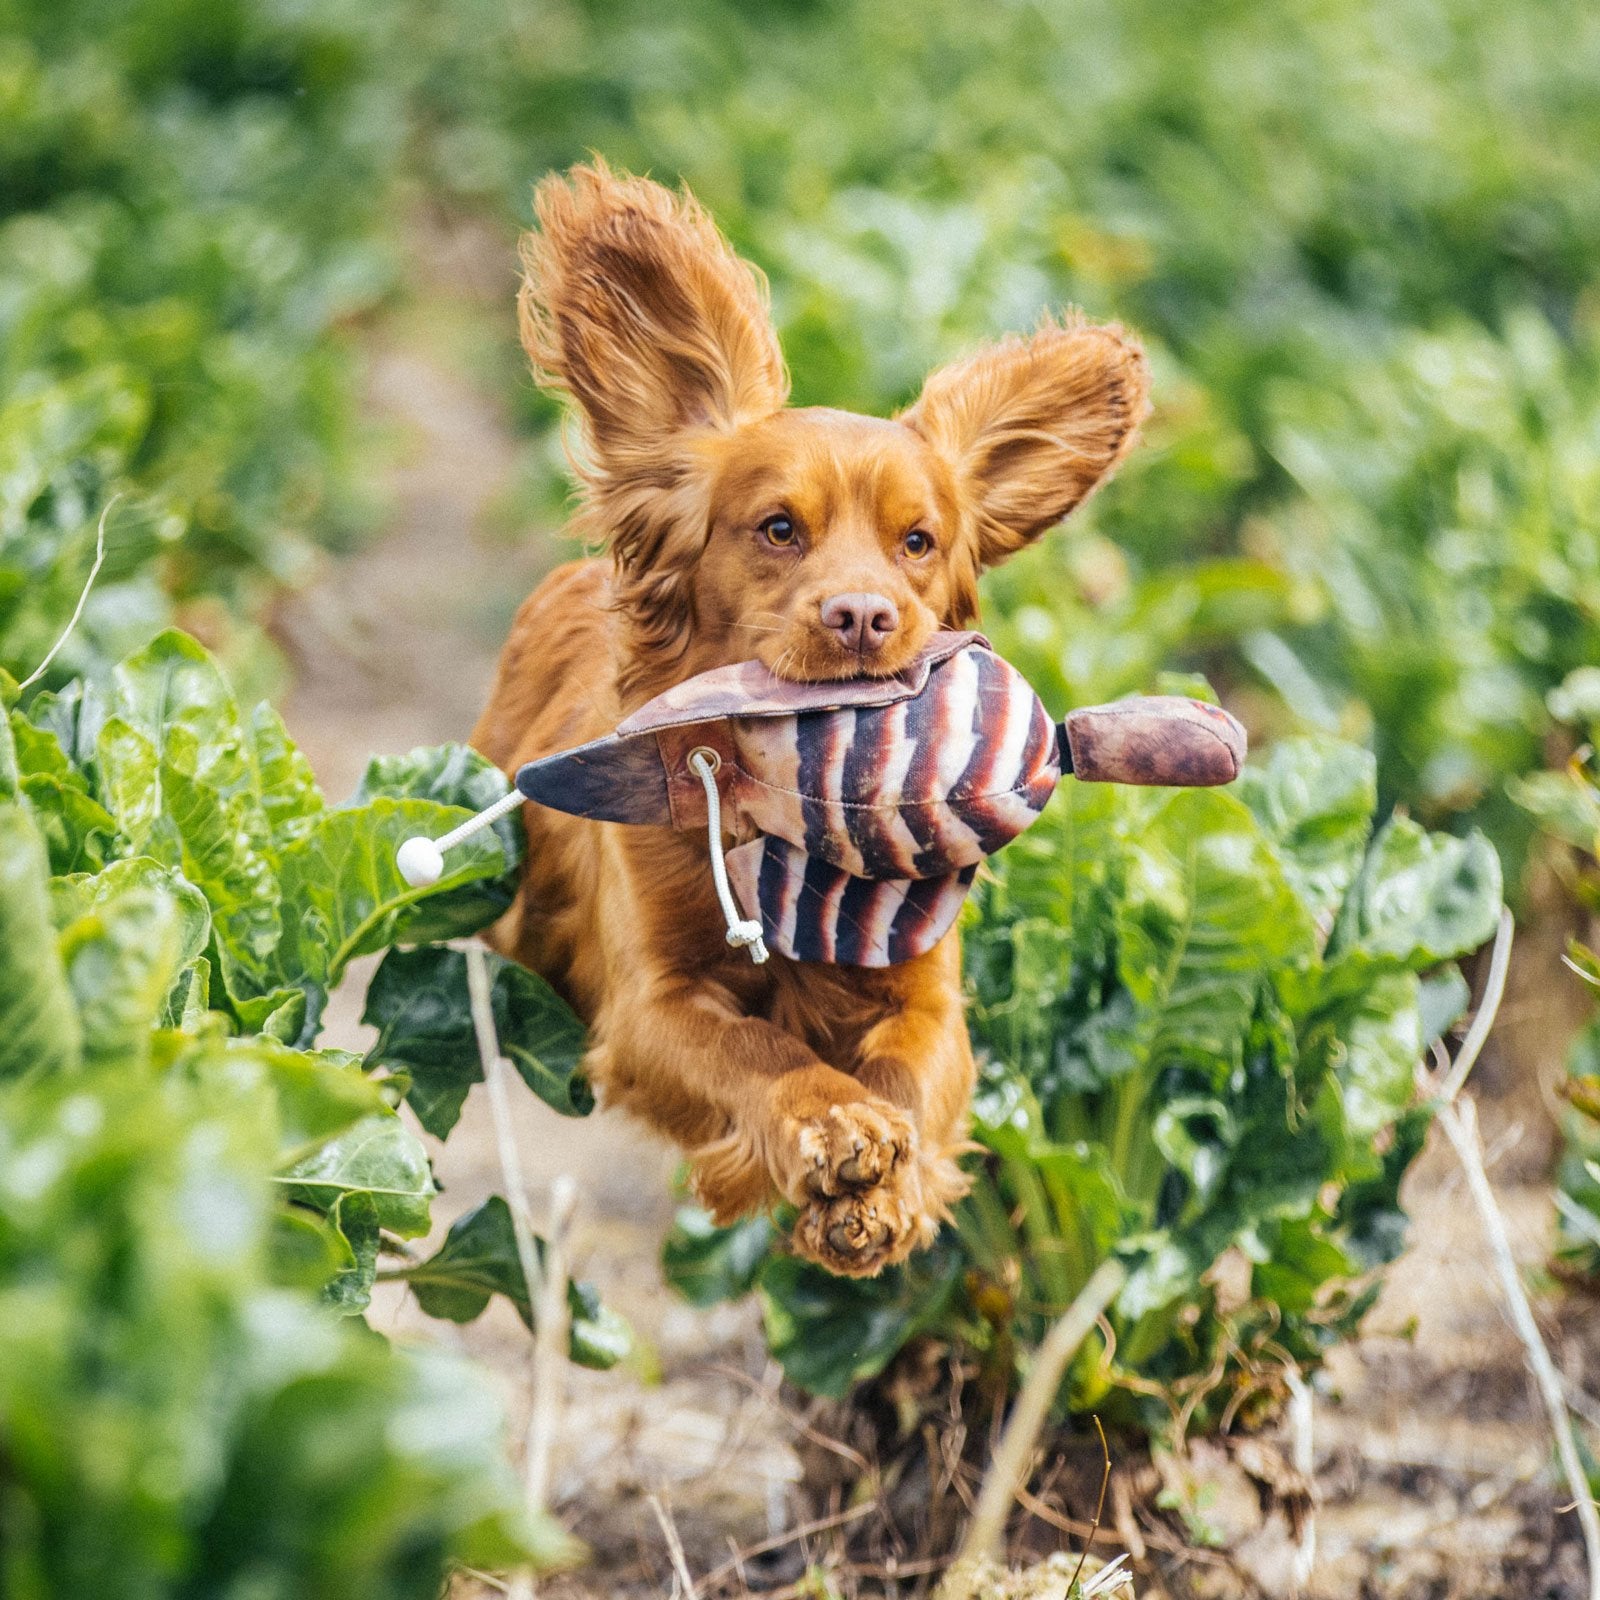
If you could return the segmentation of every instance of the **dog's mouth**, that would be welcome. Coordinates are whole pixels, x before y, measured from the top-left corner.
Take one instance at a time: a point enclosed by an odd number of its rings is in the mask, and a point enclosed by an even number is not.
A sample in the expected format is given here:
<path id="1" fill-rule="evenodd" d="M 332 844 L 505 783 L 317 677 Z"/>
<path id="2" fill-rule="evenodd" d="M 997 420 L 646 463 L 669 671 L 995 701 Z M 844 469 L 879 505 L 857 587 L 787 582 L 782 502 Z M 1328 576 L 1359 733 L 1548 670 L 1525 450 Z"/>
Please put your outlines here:
<path id="1" fill-rule="evenodd" d="M 814 635 L 763 653 L 767 667 L 776 678 L 799 683 L 844 682 L 890 678 L 902 673 L 918 655 L 927 640 L 908 631 L 905 639 L 887 641 L 876 649 L 856 651 L 842 647 L 831 639 L 818 639 Z"/>

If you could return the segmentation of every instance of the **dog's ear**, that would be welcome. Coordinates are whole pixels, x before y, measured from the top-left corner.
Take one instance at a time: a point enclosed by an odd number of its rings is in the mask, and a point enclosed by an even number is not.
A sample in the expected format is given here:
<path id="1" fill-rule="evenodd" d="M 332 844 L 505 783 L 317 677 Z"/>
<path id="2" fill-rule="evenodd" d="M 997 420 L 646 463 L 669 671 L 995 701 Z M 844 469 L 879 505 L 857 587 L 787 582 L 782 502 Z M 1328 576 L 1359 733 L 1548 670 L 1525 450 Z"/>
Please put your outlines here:
<path id="1" fill-rule="evenodd" d="M 569 391 L 582 412 L 599 474 L 625 471 L 630 461 L 658 450 L 667 437 L 683 429 L 726 427 L 779 410 L 786 398 L 787 381 L 761 277 L 735 255 L 705 212 L 687 193 L 677 195 L 649 180 L 616 176 L 599 162 L 544 180 L 534 193 L 538 229 L 522 242 L 524 277 L 518 306 L 524 345 L 541 380 Z"/>
<path id="2" fill-rule="evenodd" d="M 737 257 L 696 201 L 647 180 L 618 176 L 599 162 L 544 180 L 534 193 L 538 230 L 523 237 L 519 317 L 523 341 L 540 380 L 569 392 L 582 414 L 587 443 L 575 462 L 588 502 L 579 527 L 608 544 L 616 564 L 613 598 L 631 630 L 625 679 L 655 660 L 675 659 L 686 645 L 693 619 L 692 575 L 709 525 L 709 477 L 696 441 L 781 409 L 788 393 L 786 377 L 760 274 Z"/>
<path id="3" fill-rule="evenodd" d="M 1013 338 L 935 372 L 901 420 L 948 457 L 976 524 L 979 562 L 986 567 L 1006 558 L 1064 518 L 1107 479 L 1130 447 L 1147 408 L 1148 376 L 1142 349 L 1120 327 L 1091 325 L 1075 315 L 1061 324 L 1048 323 L 1029 338 Z"/>

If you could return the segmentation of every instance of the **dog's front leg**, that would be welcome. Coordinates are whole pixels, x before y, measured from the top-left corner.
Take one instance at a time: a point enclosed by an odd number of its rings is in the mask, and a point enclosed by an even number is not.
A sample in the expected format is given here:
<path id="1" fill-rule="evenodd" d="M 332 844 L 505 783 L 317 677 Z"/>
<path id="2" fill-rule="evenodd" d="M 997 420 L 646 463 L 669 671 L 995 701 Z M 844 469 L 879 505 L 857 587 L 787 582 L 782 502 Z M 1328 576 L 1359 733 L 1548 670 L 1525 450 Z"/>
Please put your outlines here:
<path id="1" fill-rule="evenodd" d="M 885 1015 L 863 1033 L 853 1073 L 865 1088 L 908 1113 L 919 1133 L 915 1183 L 922 1207 L 918 1243 L 929 1243 L 951 1204 L 969 1190 L 970 1182 L 957 1165 L 957 1157 L 971 1147 L 967 1122 L 976 1072 L 961 1002 L 959 938 L 952 932 L 930 953 L 895 969 L 893 999 Z"/>
<path id="2" fill-rule="evenodd" d="M 795 1238 L 798 1249 L 837 1272 L 863 1276 L 907 1255 L 924 1236 L 916 1131 L 912 1118 L 857 1079 L 820 1061 L 800 1039 L 774 1024 L 742 1015 L 733 996 L 716 983 L 690 978 L 659 979 L 609 1004 L 598 1028 L 590 1067 L 609 1100 L 645 1117 L 688 1148 L 694 1190 L 716 1220 L 727 1223 L 781 1197 L 801 1208 Z"/>

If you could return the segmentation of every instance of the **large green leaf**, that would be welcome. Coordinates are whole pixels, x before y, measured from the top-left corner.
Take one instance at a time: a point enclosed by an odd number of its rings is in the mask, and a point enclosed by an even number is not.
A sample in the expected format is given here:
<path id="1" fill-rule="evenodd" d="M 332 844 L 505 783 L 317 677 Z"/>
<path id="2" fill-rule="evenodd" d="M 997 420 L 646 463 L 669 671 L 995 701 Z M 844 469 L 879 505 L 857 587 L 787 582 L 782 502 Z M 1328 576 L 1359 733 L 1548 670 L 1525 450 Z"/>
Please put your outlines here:
<path id="1" fill-rule="evenodd" d="M 510 788 L 507 778 L 493 763 L 467 745 L 454 743 L 414 749 L 406 754 L 372 758 L 349 805 L 358 807 L 378 798 L 430 800 L 476 813 L 503 798 Z M 500 876 L 480 878 L 463 886 L 437 894 L 427 905 L 430 928 L 450 928 L 457 934 L 471 933 L 497 919 L 512 903 L 527 842 L 520 812 L 499 818 L 491 827 L 502 848 L 503 864 Z M 442 931 L 420 932 L 416 922 L 407 929 L 406 943 L 453 936 Z"/>
<path id="2" fill-rule="evenodd" d="M 99 803 L 75 785 L 50 774 L 28 774 L 21 777 L 20 787 L 46 840 L 53 872 L 66 873 L 97 870 L 116 846 L 118 830 L 114 819 Z"/>
<path id="3" fill-rule="evenodd" d="M 10 790 L 24 794 L 49 847 L 52 871 L 62 873 L 98 869 L 116 845 L 118 831 L 114 818 L 92 797 L 87 779 L 68 759 L 53 732 L 35 725 L 17 711 L 12 712 L 4 735 L 10 740 L 10 752 L 0 751 L 0 769 L 11 763 Z"/>
<path id="4" fill-rule="evenodd" d="M 37 726 L 19 711 L 9 713 L 9 735 L 12 745 L 12 756 L 17 774 L 51 776 L 85 794 L 90 791 L 87 780 L 68 758 L 55 734 L 48 728 Z"/>
<path id="5" fill-rule="evenodd" d="M 272 1154 L 273 1164 L 292 1181 L 304 1170 L 318 1174 L 305 1185 L 329 1196 L 361 1185 L 342 1181 L 361 1172 L 382 1174 L 384 1183 L 407 1194 L 430 1194 L 431 1177 L 413 1142 L 397 1149 L 384 1141 L 394 1128 L 404 1133 L 377 1085 L 349 1063 L 334 1056 L 292 1049 L 269 1037 L 230 1039 L 220 1046 L 208 1045 L 188 1062 L 188 1070 L 209 1085 L 246 1098 L 269 1099 L 276 1116 L 276 1144 Z M 334 1199 L 320 1208 L 331 1210 Z"/>
<path id="6" fill-rule="evenodd" d="M 470 1009 L 464 955 L 451 949 L 425 947 L 410 951 L 390 951 L 368 989 L 363 1021 L 380 1030 L 368 1061 L 405 1069 L 411 1078 L 406 1097 L 428 1131 L 442 1138 L 453 1128 L 471 1085 L 481 1080 L 481 1061 Z M 588 1039 L 580 1021 L 542 978 L 513 963 L 490 956 L 492 1013 L 500 1047 L 534 1093 L 564 1115 L 583 1116 L 593 1109 L 593 1094 L 580 1069 Z"/>
<path id="7" fill-rule="evenodd" d="M 114 862 L 97 873 L 56 876 L 51 881 L 52 913 L 59 929 L 72 918 L 136 888 L 155 890 L 171 898 L 180 916 L 180 938 L 177 960 L 180 966 L 187 966 L 201 956 L 208 944 L 211 922 L 209 906 L 203 894 L 185 878 L 150 857 L 132 857 Z"/>
<path id="8" fill-rule="evenodd" d="M 809 1393 L 841 1399 L 856 1382 L 879 1374 L 912 1337 L 941 1318 L 960 1281 L 960 1260 L 952 1252 L 936 1247 L 902 1266 L 888 1268 L 873 1279 L 839 1279 L 815 1265 L 785 1254 L 770 1257 L 758 1280 L 769 1349 L 790 1380 Z"/>
<path id="9" fill-rule="evenodd" d="M 280 888 L 265 840 L 265 819 L 251 789 L 238 781 L 229 764 L 210 760 L 189 723 L 177 721 L 162 730 L 160 744 L 122 718 L 114 715 L 102 727 L 97 750 L 103 792 L 134 848 L 179 871 L 204 894 L 211 909 L 213 929 L 222 958 L 246 985 L 260 985 L 281 935 Z M 202 773 L 220 771 L 227 787 L 213 785 Z"/>
<path id="10" fill-rule="evenodd" d="M 43 841 L 24 809 L 14 802 L 0 803 L 0 948 L 6 955 L 0 970 L 0 1081 L 24 1076 L 53 1074 L 75 1067 L 80 1061 L 81 1032 L 50 915 L 47 857 Z"/>
<path id="11" fill-rule="evenodd" d="M 199 1032 L 205 1025 L 210 1006 L 211 965 L 207 958 L 199 957 L 182 970 L 169 993 L 159 1020 L 160 1026 L 190 1033 Z"/>
<path id="12" fill-rule="evenodd" d="M 992 874 L 979 881 L 965 935 L 967 967 L 976 988 L 971 1020 L 975 1040 L 1002 1056 L 1037 1086 L 1061 1075 L 1066 1051 L 1060 1012 L 1096 1011 L 1105 994 L 1103 973 L 1111 950 L 1111 896 L 1121 873 L 1126 846 L 1118 792 L 1111 785 L 1062 784 L 1039 823 L 995 860 Z"/>
<path id="13" fill-rule="evenodd" d="M 194 638 L 176 629 L 164 631 L 142 649 L 125 658 L 113 669 L 106 710 L 143 734 L 154 747 L 158 760 L 167 754 L 167 740 L 177 728 L 187 732 L 186 748 L 197 756 L 190 763 L 191 774 L 228 794 L 254 785 L 254 772 L 245 750 L 243 730 L 231 689 L 214 659 Z"/>
<path id="14" fill-rule="evenodd" d="M 696 1206 L 680 1206 L 663 1247 L 663 1270 L 668 1283 L 692 1304 L 703 1307 L 738 1298 L 750 1292 L 774 1242 L 774 1226 L 767 1216 L 756 1216 L 726 1227 L 718 1227 L 704 1210 Z"/>
<path id="15" fill-rule="evenodd" d="M 248 733 L 255 764 L 260 802 L 275 840 L 298 829 L 305 821 L 324 810 L 324 801 L 309 762 L 292 742 L 279 714 L 265 702 L 257 706 L 251 717 Z"/>
<path id="16" fill-rule="evenodd" d="M 153 880 L 96 897 L 62 926 L 59 942 L 62 960 L 79 1015 L 84 1059 L 90 1065 L 126 1060 L 140 1063 L 148 1058 L 151 1034 L 180 970 L 184 953 L 185 917 L 173 895 Z"/>
<path id="17" fill-rule="evenodd" d="M 430 1204 L 436 1189 L 425 1150 L 394 1113 L 386 1110 L 362 1118 L 310 1154 L 286 1167 L 277 1177 L 290 1198 L 329 1214 L 348 1194 L 370 1195 L 382 1228 L 401 1237 L 417 1237 L 428 1231 Z"/>
<path id="18" fill-rule="evenodd" d="M 434 902 L 449 891 L 503 873 L 503 851 L 497 836 L 477 834 L 450 853 L 446 873 L 433 888 L 414 888 L 401 877 L 394 857 L 401 843 L 413 835 L 439 836 L 466 819 L 465 812 L 430 801 L 378 798 L 359 807 L 327 811 L 313 818 L 282 850 L 277 861 L 282 900 L 296 911 L 286 923 L 274 966 L 283 981 L 295 982 L 305 977 L 331 989 L 352 959 L 402 941 L 424 942 L 474 932 L 481 922 L 464 926 L 459 915 L 433 913 Z"/>
<path id="19" fill-rule="evenodd" d="M 1277 848 L 1287 879 L 1318 924 L 1330 924 L 1363 859 L 1376 800 L 1376 766 L 1370 753 L 1354 746 L 1327 740 L 1289 739 L 1275 744 L 1264 759 L 1248 765 L 1232 789 L 1248 806 Z"/>
<path id="20" fill-rule="evenodd" d="M 427 1260 L 407 1266 L 398 1273 L 410 1286 L 421 1308 L 431 1316 L 458 1322 L 470 1321 L 482 1313 L 494 1293 L 509 1298 L 526 1324 L 533 1326 L 534 1314 L 518 1250 L 510 1208 L 498 1194 L 455 1221 L 437 1252 Z M 568 1283 L 569 1353 L 577 1364 L 605 1370 L 624 1358 L 631 1348 L 632 1336 L 626 1321 L 603 1306 L 591 1285 L 573 1280 Z M 542 1264 L 543 1242 L 535 1241 Z"/>
<path id="21" fill-rule="evenodd" d="M 1353 947 L 1399 960 L 1417 971 L 1477 948 L 1494 934 L 1503 895 L 1499 858 L 1481 833 L 1459 838 L 1429 832 L 1407 817 L 1394 817 L 1374 841 L 1341 914 L 1330 947 L 1330 952 Z"/>
<path id="22" fill-rule="evenodd" d="M 1179 792 L 1150 820 L 1128 865 L 1125 896 L 1116 911 L 1119 974 L 1140 1009 L 1137 1025 L 1151 1061 L 1185 1060 L 1221 1068 L 1238 1061 L 1263 980 L 1274 968 L 1307 962 L 1314 952 L 1310 915 L 1286 882 L 1276 855 L 1243 803 L 1218 792 Z"/>
<path id="23" fill-rule="evenodd" d="M 343 1315 L 363 1313 L 370 1304 L 372 1288 L 376 1279 L 381 1242 L 381 1234 L 378 1205 L 370 1194 L 360 1191 L 344 1193 L 334 1205 L 327 1219 L 346 1252 L 346 1258 L 326 1281 L 322 1290 L 325 1303 Z"/>
<path id="24" fill-rule="evenodd" d="M 473 812 L 486 808 L 509 793 L 509 782 L 499 768 L 471 747 L 457 742 L 417 748 L 403 755 L 381 755 L 371 758 L 348 805 L 357 806 L 379 797 L 430 799 L 446 805 L 461 806 Z M 522 833 L 515 818 L 505 818 L 495 825 L 498 833 L 515 850 Z"/>
<path id="25" fill-rule="evenodd" d="M 1401 1115 L 1415 1095 L 1415 1075 L 1425 1047 L 1417 976 L 1354 950 L 1325 974 L 1315 1011 L 1303 1034 L 1302 1048 L 1308 1056 L 1323 1052 L 1340 1085 L 1343 1117 L 1352 1138 L 1366 1144 Z"/>

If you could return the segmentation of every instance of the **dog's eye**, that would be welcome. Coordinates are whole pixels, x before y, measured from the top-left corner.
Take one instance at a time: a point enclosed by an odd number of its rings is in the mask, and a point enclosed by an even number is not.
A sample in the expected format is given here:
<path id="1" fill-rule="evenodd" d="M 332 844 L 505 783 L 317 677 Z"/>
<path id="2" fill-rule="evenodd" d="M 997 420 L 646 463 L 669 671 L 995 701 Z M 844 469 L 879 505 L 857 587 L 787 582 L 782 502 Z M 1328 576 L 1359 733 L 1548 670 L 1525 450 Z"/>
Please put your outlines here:
<path id="1" fill-rule="evenodd" d="M 780 547 L 792 546 L 796 539 L 796 531 L 792 520 L 787 516 L 780 514 L 765 519 L 758 527 L 770 544 Z"/>
<path id="2" fill-rule="evenodd" d="M 907 554 L 913 558 L 919 558 L 929 553 L 933 548 L 934 542 L 931 535 L 922 530 L 914 530 L 905 536 L 904 547 Z"/>

